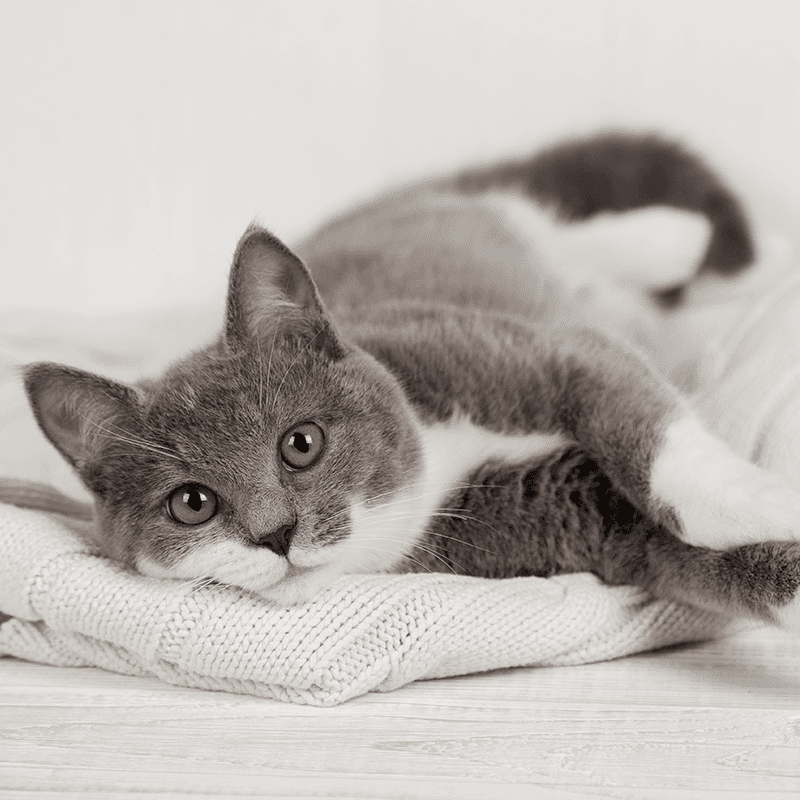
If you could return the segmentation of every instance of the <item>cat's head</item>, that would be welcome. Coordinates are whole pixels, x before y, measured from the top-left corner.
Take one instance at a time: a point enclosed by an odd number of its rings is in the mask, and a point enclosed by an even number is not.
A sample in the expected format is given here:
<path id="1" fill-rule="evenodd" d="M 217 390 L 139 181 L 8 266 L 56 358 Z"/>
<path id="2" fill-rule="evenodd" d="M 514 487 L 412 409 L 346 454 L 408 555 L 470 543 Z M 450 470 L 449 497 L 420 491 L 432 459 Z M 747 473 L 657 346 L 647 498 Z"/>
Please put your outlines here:
<path id="1" fill-rule="evenodd" d="M 41 363 L 26 369 L 26 390 L 42 431 L 75 469 L 94 496 L 103 551 L 151 576 L 212 580 L 238 586 L 283 603 L 308 600 L 344 573 L 390 569 L 410 548 L 422 524 L 414 518 L 423 459 L 418 424 L 396 380 L 368 354 L 341 338 L 324 307 L 309 272 L 297 257 L 264 229 L 250 228 L 238 244 L 230 276 L 224 333 L 218 342 L 174 364 L 162 377 L 129 386 L 61 365 Z"/>

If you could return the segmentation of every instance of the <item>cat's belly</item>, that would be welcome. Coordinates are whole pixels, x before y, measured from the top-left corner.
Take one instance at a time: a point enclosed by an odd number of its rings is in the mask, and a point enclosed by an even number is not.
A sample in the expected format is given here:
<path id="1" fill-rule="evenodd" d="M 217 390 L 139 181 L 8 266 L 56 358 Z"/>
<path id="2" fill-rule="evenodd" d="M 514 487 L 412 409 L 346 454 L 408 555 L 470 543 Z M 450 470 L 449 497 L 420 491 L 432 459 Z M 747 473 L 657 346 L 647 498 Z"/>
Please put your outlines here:
<path id="1" fill-rule="evenodd" d="M 632 568 L 645 562 L 644 548 L 652 523 L 618 492 L 594 459 L 577 444 L 568 444 L 540 459 L 520 464 L 487 463 L 471 475 L 467 485 L 454 491 L 446 500 L 446 513 L 434 515 L 424 536 L 404 560 L 399 569 L 412 572 L 444 572 L 496 579 L 529 576 L 547 577 L 564 573 L 593 572 L 609 583 L 629 583 L 633 578 Z"/>

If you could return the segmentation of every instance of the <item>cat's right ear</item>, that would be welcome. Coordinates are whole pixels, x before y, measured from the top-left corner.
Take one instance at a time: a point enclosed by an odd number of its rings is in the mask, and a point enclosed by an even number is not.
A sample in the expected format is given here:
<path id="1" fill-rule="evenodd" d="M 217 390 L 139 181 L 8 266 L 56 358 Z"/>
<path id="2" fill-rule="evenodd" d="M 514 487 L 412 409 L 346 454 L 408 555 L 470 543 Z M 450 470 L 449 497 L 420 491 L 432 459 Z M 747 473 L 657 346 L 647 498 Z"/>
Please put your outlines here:
<path id="1" fill-rule="evenodd" d="M 137 396 L 134 389 L 90 373 L 57 364 L 41 362 L 25 367 L 24 382 L 29 402 L 39 425 L 45 435 L 73 467 L 79 471 L 98 454 L 105 441 L 111 438 L 124 439 L 137 405 Z"/>
<path id="2" fill-rule="evenodd" d="M 284 334 L 307 340 L 314 347 L 326 350 L 333 358 L 340 358 L 347 350 L 336 333 L 309 271 L 300 259 L 280 241 L 265 229 L 252 225 L 240 239 L 234 257 L 229 280 L 225 334 L 225 340 L 231 347 L 246 346 L 252 342 L 274 342 L 277 334 Z"/>

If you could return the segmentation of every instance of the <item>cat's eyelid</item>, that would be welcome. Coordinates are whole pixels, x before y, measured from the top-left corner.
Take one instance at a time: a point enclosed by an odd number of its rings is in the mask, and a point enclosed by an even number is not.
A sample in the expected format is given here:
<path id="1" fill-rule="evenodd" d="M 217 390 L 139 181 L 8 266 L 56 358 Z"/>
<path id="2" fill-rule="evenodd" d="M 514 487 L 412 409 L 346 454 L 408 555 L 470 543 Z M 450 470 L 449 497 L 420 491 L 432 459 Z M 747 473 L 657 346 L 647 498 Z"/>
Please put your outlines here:
<path id="1" fill-rule="evenodd" d="M 283 428 L 283 436 L 307 424 L 313 425 L 319 428 L 323 433 L 323 435 L 327 437 L 328 431 L 328 426 L 326 421 L 321 417 L 309 416 L 305 416 L 300 418 L 289 426 Z"/>

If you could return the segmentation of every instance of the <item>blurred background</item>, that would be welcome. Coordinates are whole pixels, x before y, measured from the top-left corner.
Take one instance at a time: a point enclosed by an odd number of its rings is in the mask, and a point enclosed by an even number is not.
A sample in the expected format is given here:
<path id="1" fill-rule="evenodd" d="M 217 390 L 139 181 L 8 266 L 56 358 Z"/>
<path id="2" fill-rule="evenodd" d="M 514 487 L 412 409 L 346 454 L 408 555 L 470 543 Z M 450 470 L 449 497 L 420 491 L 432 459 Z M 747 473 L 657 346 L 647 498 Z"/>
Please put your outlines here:
<path id="1" fill-rule="evenodd" d="M 758 219 L 791 231 L 800 215 L 800 4 L 792 0 L 363 0 L 0 0 L 0 310 L 53 309 L 102 314 L 183 304 L 221 303 L 228 265 L 238 236 L 255 217 L 291 242 L 331 213 L 388 185 L 472 162 L 523 153 L 563 135 L 617 126 L 659 130 L 683 138 L 730 178 Z"/>

